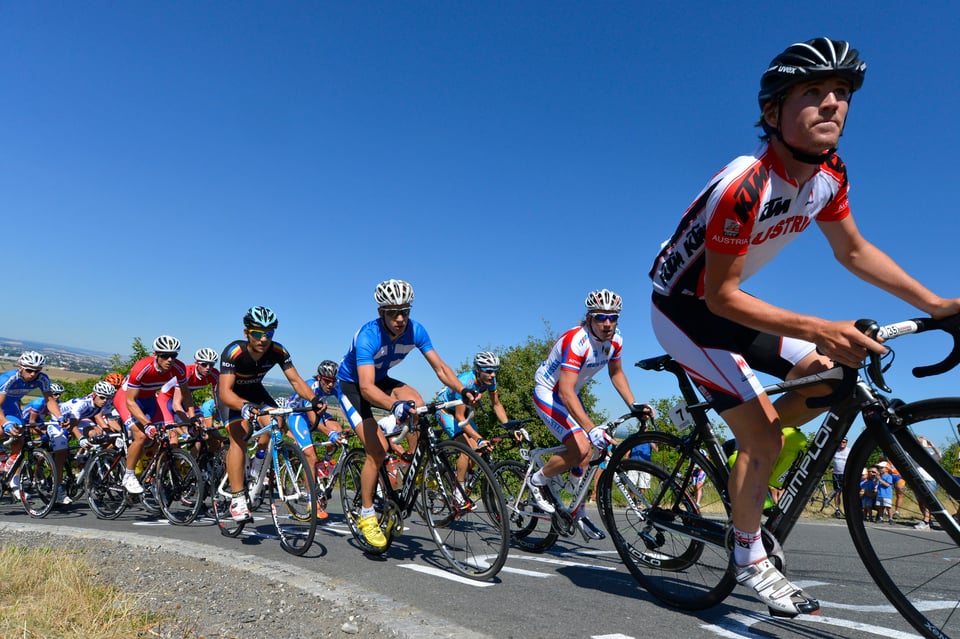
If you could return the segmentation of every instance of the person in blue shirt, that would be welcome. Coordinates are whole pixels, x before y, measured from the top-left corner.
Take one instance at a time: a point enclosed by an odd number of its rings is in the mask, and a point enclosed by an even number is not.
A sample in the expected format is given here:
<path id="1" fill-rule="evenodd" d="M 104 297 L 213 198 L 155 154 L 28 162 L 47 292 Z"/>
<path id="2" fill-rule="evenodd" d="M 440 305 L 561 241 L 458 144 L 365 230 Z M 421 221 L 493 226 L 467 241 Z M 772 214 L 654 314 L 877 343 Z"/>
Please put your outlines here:
<path id="1" fill-rule="evenodd" d="M 496 382 L 496 375 L 500 366 L 499 356 L 492 352 L 479 352 L 474 357 L 473 368 L 458 375 L 458 383 L 455 388 L 467 389 L 473 391 L 478 399 L 485 393 L 489 394 L 493 412 L 501 424 L 508 421 L 507 413 L 500 400 Z M 457 406 L 452 411 L 444 410 L 438 412 L 437 416 L 448 437 L 458 440 L 476 450 L 488 445 L 477 429 L 472 412 L 467 420 L 468 407 L 464 406 Z M 461 394 L 449 386 L 445 386 L 438 395 L 437 401 L 446 402 L 462 398 Z M 460 456 L 457 466 L 458 480 L 464 481 L 470 461 L 466 456 Z"/>
<path id="2" fill-rule="evenodd" d="M 58 424 L 48 424 L 47 429 L 51 447 L 56 456 L 61 450 L 60 458 L 64 457 L 67 446 L 67 436 L 59 425 L 62 420 L 59 406 L 51 391 L 51 382 L 48 376 L 41 371 L 46 359 L 41 353 L 34 351 L 23 352 L 18 361 L 18 368 L 4 373 L 0 377 L 0 423 L 6 436 L 18 436 L 22 433 L 24 422 L 20 404 L 21 398 L 35 390 L 39 390 L 47 405 L 48 412 Z M 10 459 L 16 459 L 22 449 L 22 441 L 16 440 L 11 445 Z M 19 500 L 19 475 L 12 480 L 10 486 L 14 492 L 14 498 Z M 57 459 L 57 484 L 59 484 L 59 474 L 63 463 Z"/>
<path id="3" fill-rule="evenodd" d="M 365 446 L 366 458 L 361 474 L 361 511 L 356 522 L 367 542 L 375 548 L 383 548 L 387 543 L 372 506 L 379 467 L 383 464 L 389 445 L 373 414 L 372 407 L 390 410 L 400 424 L 410 421 L 411 431 L 416 422 L 415 408 L 425 404 L 419 392 L 403 382 L 390 376 L 390 370 L 415 349 L 420 350 L 442 384 L 457 388 L 459 381 L 453 370 L 444 362 L 434 348 L 426 329 L 418 322 L 409 317 L 414 294 L 411 285 L 403 280 L 389 279 L 377 285 L 374 296 L 378 306 L 378 317 L 363 325 L 356 333 L 348 351 L 341 361 L 337 375 L 339 388 L 338 399 L 344 415 Z M 473 406 L 477 398 L 474 392 L 464 388 L 460 391 L 465 402 Z"/>
<path id="4" fill-rule="evenodd" d="M 25 424 L 30 425 L 37 424 L 46 421 L 50 414 L 49 411 L 48 403 L 45 397 L 39 397 L 34 399 L 21 408 L 21 416 Z M 62 385 L 56 382 L 51 382 L 50 387 L 50 391 L 54 398 L 58 402 L 65 389 Z"/>

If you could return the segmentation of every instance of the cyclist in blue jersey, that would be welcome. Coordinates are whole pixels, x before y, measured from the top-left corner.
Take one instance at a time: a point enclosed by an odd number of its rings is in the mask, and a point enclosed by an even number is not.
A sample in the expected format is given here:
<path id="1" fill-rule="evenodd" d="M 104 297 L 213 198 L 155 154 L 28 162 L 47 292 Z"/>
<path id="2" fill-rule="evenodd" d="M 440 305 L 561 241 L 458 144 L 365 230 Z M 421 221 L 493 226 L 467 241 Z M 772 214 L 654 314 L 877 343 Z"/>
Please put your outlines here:
<path id="1" fill-rule="evenodd" d="M 31 425 L 46 421 L 49 416 L 49 408 L 45 397 L 37 397 L 21 408 L 21 415 L 25 424 Z M 51 381 L 50 390 L 54 398 L 58 402 L 65 389 L 61 384 Z"/>
<path id="2" fill-rule="evenodd" d="M 485 391 L 490 397 L 492 410 L 501 424 L 508 422 L 508 416 L 500 400 L 496 382 L 496 375 L 500 366 L 499 356 L 492 352 L 479 352 L 474 357 L 473 368 L 458 375 L 458 388 L 472 390 L 479 399 Z M 460 426 L 467 418 L 467 407 L 458 406 L 451 412 L 444 410 L 438 412 L 437 416 L 447 435 L 452 439 L 456 439 L 476 450 L 488 445 L 476 428 L 475 419 L 471 416 L 469 421 Z M 443 402 L 462 399 L 461 393 L 446 385 L 439 394 L 437 400 Z M 458 460 L 457 469 L 458 479 L 463 482 L 469 467 L 469 459 L 462 454 Z"/>
<path id="3" fill-rule="evenodd" d="M 51 391 L 51 382 L 48 376 L 41 371 L 46 359 L 41 353 L 34 351 L 23 352 L 18 361 L 18 368 L 4 373 L 0 377 L 0 423 L 4 432 L 8 436 L 21 434 L 24 423 L 20 405 L 21 398 L 35 390 L 39 390 L 46 402 L 49 413 L 57 423 L 63 420 L 58 404 Z M 46 427 L 52 450 L 56 452 L 67 448 L 67 439 L 61 427 L 55 423 Z M 16 459 L 22 449 L 22 442 L 14 441 L 11 446 L 10 459 Z M 19 500 L 19 475 L 12 480 L 10 485 L 14 492 L 14 497 Z"/>
<path id="4" fill-rule="evenodd" d="M 414 294 L 411 285 L 405 281 L 392 279 L 377 284 L 374 297 L 378 305 L 378 317 L 363 325 L 356 333 L 348 351 L 341 361 L 337 376 L 339 387 L 339 403 L 348 421 L 363 443 L 367 458 L 361 473 L 361 512 L 357 524 L 370 546 L 381 548 L 386 547 L 386 539 L 378 524 L 373 505 L 374 490 L 377 482 L 378 470 L 384 461 L 389 445 L 372 412 L 373 407 L 390 410 L 400 424 L 407 422 L 413 427 L 417 418 L 413 409 L 424 404 L 422 397 L 415 389 L 389 375 L 390 369 L 401 361 L 414 349 L 419 349 L 442 383 L 457 388 L 459 381 L 453 370 L 442 360 L 434 348 L 426 330 L 420 323 L 409 317 Z M 477 400 L 477 393 L 462 387 L 461 392 L 464 402 L 473 405 Z"/>

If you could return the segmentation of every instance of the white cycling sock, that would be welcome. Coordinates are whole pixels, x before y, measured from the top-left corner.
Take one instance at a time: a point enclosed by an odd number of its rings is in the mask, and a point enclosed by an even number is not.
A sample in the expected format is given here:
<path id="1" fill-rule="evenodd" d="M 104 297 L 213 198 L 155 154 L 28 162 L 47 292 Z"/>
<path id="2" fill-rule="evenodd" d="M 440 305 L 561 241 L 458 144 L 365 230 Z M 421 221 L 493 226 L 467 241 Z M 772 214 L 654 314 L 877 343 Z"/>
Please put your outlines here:
<path id="1" fill-rule="evenodd" d="M 362 507 L 360 511 L 360 517 L 363 518 L 371 516 L 375 516 L 376 513 L 373 507 L 367 508 Z"/>
<path id="2" fill-rule="evenodd" d="M 741 567 L 760 562 L 768 556 L 762 542 L 762 536 L 759 530 L 755 533 L 746 533 L 733 526 L 734 547 L 733 550 L 733 559 L 736 566 Z"/>

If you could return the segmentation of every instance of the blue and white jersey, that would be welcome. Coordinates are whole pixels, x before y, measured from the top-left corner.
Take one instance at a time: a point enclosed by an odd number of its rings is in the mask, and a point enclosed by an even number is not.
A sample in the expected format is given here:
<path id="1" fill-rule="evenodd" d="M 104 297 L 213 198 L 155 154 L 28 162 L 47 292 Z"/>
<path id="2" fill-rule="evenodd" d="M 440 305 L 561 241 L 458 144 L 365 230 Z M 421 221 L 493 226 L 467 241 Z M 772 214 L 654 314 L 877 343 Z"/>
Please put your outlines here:
<path id="1" fill-rule="evenodd" d="M 304 380 L 313 392 L 314 396 L 318 396 L 324 400 L 328 405 L 337 405 L 338 401 L 339 382 L 335 382 L 331 389 L 331 393 L 324 393 L 319 380 L 317 376 Z M 289 407 L 296 408 L 301 408 L 311 404 L 310 400 L 302 398 L 295 392 L 289 399 Z"/>
<path id="2" fill-rule="evenodd" d="M 458 375 L 461 388 L 463 388 L 481 393 L 488 391 L 492 392 L 497 390 L 496 381 L 496 376 L 490 386 L 482 386 L 477 378 L 475 370 L 470 369 Z M 440 392 L 437 397 L 437 401 L 442 402 L 454 401 L 462 398 L 459 392 L 460 389 L 455 390 L 445 386 Z"/>
<path id="3" fill-rule="evenodd" d="M 410 319 L 403 334 L 395 340 L 391 340 L 390 334 L 379 318 L 364 324 L 356 333 L 350 348 L 339 364 L 338 379 L 355 384 L 359 382 L 357 371 L 359 366 L 370 365 L 375 366 L 375 381 L 379 381 L 388 376 L 389 369 L 399 363 L 414 349 L 419 349 L 424 355 L 434 349 L 426 329 L 417 321 Z"/>
<path id="4" fill-rule="evenodd" d="M 84 397 L 72 399 L 58 404 L 62 415 L 67 419 L 76 420 L 89 419 L 102 412 L 104 407 L 97 407 L 94 402 L 94 394 L 92 393 Z"/>
<path id="5" fill-rule="evenodd" d="M 0 374 L 0 394 L 6 395 L 1 406 L 4 413 L 9 416 L 21 417 L 20 399 L 34 390 L 39 389 L 43 395 L 50 394 L 50 380 L 46 373 L 40 372 L 34 380 L 29 382 L 23 379 L 18 368 Z"/>
<path id="6" fill-rule="evenodd" d="M 21 408 L 22 417 L 25 422 L 29 422 L 32 415 L 36 415 L 34 422 L 42 422 L 46 420 L 49 415 L 49 410 L 46 398 L 41 397 L 34 399 Z"/>

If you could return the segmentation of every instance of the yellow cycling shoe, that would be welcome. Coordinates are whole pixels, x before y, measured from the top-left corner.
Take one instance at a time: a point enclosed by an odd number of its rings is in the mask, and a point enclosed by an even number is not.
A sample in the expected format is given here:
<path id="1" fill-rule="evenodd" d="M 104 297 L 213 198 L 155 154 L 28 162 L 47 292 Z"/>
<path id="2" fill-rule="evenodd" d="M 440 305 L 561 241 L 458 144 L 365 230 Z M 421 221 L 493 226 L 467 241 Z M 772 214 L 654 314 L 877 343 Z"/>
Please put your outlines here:
<path id="1" fill-rule="evenodd" d="M 387 546 L 387 541 L 382 531 L 375 515 L 366 517 L 362 517 L 358 519 L 357 523 L 367 543 L 376 548 L 383 548 Z"/>

